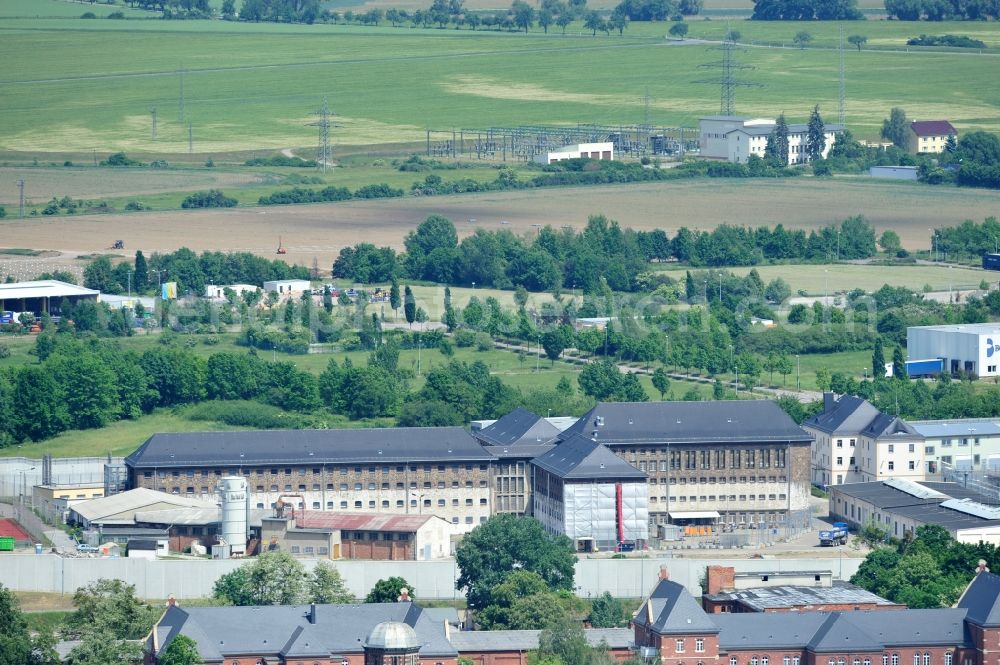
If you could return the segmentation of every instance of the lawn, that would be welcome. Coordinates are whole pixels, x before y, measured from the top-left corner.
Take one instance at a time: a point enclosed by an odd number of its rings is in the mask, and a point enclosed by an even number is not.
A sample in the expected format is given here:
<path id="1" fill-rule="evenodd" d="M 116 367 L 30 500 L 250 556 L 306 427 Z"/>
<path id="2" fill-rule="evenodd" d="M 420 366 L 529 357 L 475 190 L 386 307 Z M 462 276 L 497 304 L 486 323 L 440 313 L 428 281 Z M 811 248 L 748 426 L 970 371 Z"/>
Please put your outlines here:
<path id="1" fill-rule="evenodd" d="M 467 31 L 226 23 L 219 21 L 87 21 L 76 19 L 0 19 L 0 55 L 9 73 L 0 83 L 0 95 L 12 101 L 0 110 L 0 150 L 51 153 L 122 150 L 156 153 L 187 153 L 189 123 L 198 155 L 236 150 L 315 146 L 314 112 L 326 96 L 335 114 L 332 140 L 335 146 L 423 141 L 426 129 L 587 122 L 617 124 L 643 121 L 643 94 L 648 88 L 652 122 L 693 127 L 700 115 L 717 111 L 718 87 L 694 82 L 709 76 L 698 66 L 719 58 L 707 45 L 669 46 L 661 38 L 667 24 L 633 25 L 624 37 L 497 34 Z M 904 106 L 911 117 L 947 117 L 960 128 L 1000 128 L 995 110 L 1000 101 L 1000 88 L 994 85 L 996 64 L 990 55 L 865 52 L 848 54 L 847 121 L 858 136 L 873 136 L 891 106 Z M 836 52 L 822 49 L 750 49 L 740 57 L 757 68 L 744 74 L 765 87 L 738 91 L 738 111 L 765 116 L 784 110 L 791 120 L 803 120 L 817 102 L 829 118 L 835 113 L 838 93 Z M 930 25 L 901 26 L 872 21 L 862 25 L 870 40 L 899 44 L 904 32 L 929 31 Z M 791 37 L 799 24 L 738 24 L 747 39 Z M 692 35 L 723 30 L 722 22 L 694 21 Z M 810 23 L 819 43 L 826 41 L 834 25 Z M 150 108 L 160 108 L 157 141 L 150 140 Z M 180 67 L 184 66 L 184 120 L 179 120 Z M 994 22 L 973 25 L 977 32 L 1000 32 Z M 973 28 L 934 24 L 933 29 L 966 32 Z"/>

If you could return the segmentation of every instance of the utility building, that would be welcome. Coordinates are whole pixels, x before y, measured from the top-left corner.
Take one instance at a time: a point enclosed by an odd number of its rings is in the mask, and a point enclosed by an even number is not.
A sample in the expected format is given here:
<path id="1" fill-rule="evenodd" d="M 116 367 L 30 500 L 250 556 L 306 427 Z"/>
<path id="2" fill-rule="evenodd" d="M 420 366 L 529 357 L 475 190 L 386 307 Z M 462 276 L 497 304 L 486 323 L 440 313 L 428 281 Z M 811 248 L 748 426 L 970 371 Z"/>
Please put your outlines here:
<path id="1" fill-rule="evenodd" d="M 910 358 L 928 359 L 937 358 L 942 360 L 943 371 L 953 373 L 963 372 L 981 377 L 1000 375 L 1000 324 L 994 323 L 907 327 L 907 353 Z"/>
<path id="2" fill-rule="evenodd" d="M 581 551 L 589 551 L 644 547 L 648 539 L 648 508 L 647 475 L 624 461 L 603 445 L 578 434 L 532 460 L 533 478 L 533 515 L 554 533 L 567 535 Z"/>

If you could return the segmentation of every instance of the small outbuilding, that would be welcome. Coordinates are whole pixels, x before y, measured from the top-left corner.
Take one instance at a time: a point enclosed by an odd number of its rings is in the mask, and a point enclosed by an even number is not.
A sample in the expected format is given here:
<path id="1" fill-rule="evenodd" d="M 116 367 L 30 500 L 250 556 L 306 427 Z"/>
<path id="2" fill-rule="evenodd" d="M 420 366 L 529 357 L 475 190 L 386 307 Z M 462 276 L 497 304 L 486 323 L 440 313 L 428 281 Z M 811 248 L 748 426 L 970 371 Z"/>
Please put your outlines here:
<path id="1" fill-rule="evenodd" d="M 311 290 L 311 284 L 310 280 L 291 279 L 287 280 L 282 280 L 264 281 L 263 288 L 265 292 L 276 292 L 281 295 L 300 293 Z"/>
<path id="2" fill-rule="evenodd" d="M 569 159 L 589 159 L 610 161 L 614 159 L 614 144 L 610 142 L 603 142 L 599 143 L 585 143 L 563 146 L 550 151 L 541 153 L 535 157 L 535 162 L 546 165 Z"/>

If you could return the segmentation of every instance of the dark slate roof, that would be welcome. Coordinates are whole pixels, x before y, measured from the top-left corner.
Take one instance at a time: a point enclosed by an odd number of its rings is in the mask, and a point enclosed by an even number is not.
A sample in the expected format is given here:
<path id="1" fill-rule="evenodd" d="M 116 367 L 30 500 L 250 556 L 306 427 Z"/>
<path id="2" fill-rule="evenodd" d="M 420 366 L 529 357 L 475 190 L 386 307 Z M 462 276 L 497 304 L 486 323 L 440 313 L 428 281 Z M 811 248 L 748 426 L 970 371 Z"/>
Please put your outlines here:
<path id="1" fill-rule="evenodd" d="M 494 631 L 451 631 L 450 642 L 459 653 L 491 652 L 502 651 L 530 651 L 538 649 L 539 630 L 498 630 Z M 606 628 L 600 629 L 590 628 L 583 631 L 590 646 L 597 647 L 605 642 L 609 648 L 625 649 L 635 636 L 629 628 Z"/>
<path id="2" fill-rule="evenodd" d="M 561 478 L 568 480 L 587 480 L 591 479 L 602 480 L 632 480 L 645 482 L 647 475 L 619 457 L 605 446 L 581 435 L 577 435 L 557 445 L 551 450 L 532 460 L 532 464 Z"/>
<path id="3" fill-rule="evenodd" d="M 759 648 L 807 648 L 815 652 L 879 651 L 896 646 L 965 645 L 968 641 L 963 620 L 967 611 L 963 609 L 906 609 L 887 611 L 738 613 L 711 615 L 719 630 L 720 650 L 733 650 Z"/>
<path id="4" fill-rule="evenodd" d="M 809 642 L 807 646 L 812 652 L 844 652 L 861 650 L 866 651 L 880 651 L 883 645 L 878 639 L 871 635 L 861 626 L 856 625 L 852 622 L 841 612 L 833 612 L 825 620 Z"/>
<path id="5" fill-rule="evenodd" d="M 324 430 L 283 430 L 171 433 L 156 433 L 126 459 L 125 463 L 134 468 L 160 468 L 202 466 L 234 467 L 248 465 L 277 464 L 298 464 L 389 463 L 458 460 L 489 460 L 493 458 L 462 427 L 428 427 L 423 428 L 342 429 Z"/>
<path id="6" fill-rule="evenodd" d="M 915 429 L 897 416 L 879 413 L 863 431 L 864 435 L 875 439 L 891 437 L 911 439 L 912 438 L 923 440 L 924 437 Z"/>
<path id="7" fill-rule="evenodd" d="M 500 418 L 491 425 L 473 434 L 485 445 L 510 446 L 524 444 L 538 445 L 550 442 L 558 436 L 560 430 L 542 417 L 525 409 L 519 407 Z"/>
<path id="8" fill-rule="evenodd" d="M 719 628 L 712 620 L 719 615 L 707 615 L 699 604 L 683 586 L 671 580 L 660 580 L 650 596 L 642 605 L 633 620 L 635 624 L 648 627 L 658 634 L 694 634 L 719 633 Z"/>
<path id="9" fill-rule="evenodd" d="M 514 459 L 529 460 L 539 456 L 551 450 L 555 445 L 550 443 L 538 445 L 530 445 L 521 443 L 513 446 L 483 446 L 485 450 L 496 458 L 505 459 Z"/>
<path id="10" fill-rule="evenodd" d="M 918 136 L 934 136 L 957 135 L 957 131 L 949 121 L 943 120 L 932 120 L 928 121 L 913 121 L 910 125 L 912 131 Z"/>
<path id="11" fill-rule="evenodd" d="M 965 611 L 969 621 L 983 627 L 995 627 L 1000 626 L 1000 575 L 984 572 L 978 574 L 963 594 L 956 606 Z"/>
<path id="12" fill-rule="evenodd" d="M 941 493 L 945 497 L 934 497 L 922 498 L 895 488 L 883 482 L 850 483 L 831 487 L 831 491 L 868 502 L 877 508 L 885 510 L 892 509 L 897 513 L 900 508 L 909 506 L 937 508 L 941 503 L 949 498 L 963 499 L 970 498 L 975 501 L 983 498 L 974 491 L 963 487 L 959 483 L 945 482 L 914 481 L 916 485 Z M 961 515 L 957 511 L 951 510 L 949 512 Z"/>
<path id="13" fill-rule="evenodd" d="M 600 403 L 560 435 L 564 441 L 579 433 L 606 445 L 693 444 L 797 442 L 806 443 L 812 442 L 812 436 L 796 425 L 791 419 L 775 402 L 768 400 L 743 400 L 735 401 L 612 403 Z"/>
<path id="14" fill-rule="evenodd" d="M 131 551 L 133 550 L 138 551 L 140 550 L 153 551 L 157 550 L 157 543 L 155 540 L 139 539 L 130 539 L 127 543 L 127 548 Z"/>
<path id="15" fill-rule="evenodd" d="M 877 408 L 864 399 L 853 395 L 843 395 L 836 399 L 831 407 L 805 421 L 805 425 L 828 434 L 842 434 L 859 433 L 869 426 L 881 413 Z"/>
<path id="16" fill-rule="evenodd" d="M 445 637 L 443 624 L 424 614 L 421 608 L 411 603 L 383 603 L 354 605 L 316 605 L 316 624 L 310 624 L 308 617 L 310 606 L 220 607 L 170 607 L 157 625 L 160 654 L 177 634 L 185 634 L 196 642 L 203 661 L 218 660 L 243 654 L 279 654 L 288 658 L 326 657 L 362 653 L 364 640 L 375 625 L 385 621 L 400 621 L 414 628 L 422 645 L 419 652 L 422 657 L 454 657 L 458 653 Z"/>

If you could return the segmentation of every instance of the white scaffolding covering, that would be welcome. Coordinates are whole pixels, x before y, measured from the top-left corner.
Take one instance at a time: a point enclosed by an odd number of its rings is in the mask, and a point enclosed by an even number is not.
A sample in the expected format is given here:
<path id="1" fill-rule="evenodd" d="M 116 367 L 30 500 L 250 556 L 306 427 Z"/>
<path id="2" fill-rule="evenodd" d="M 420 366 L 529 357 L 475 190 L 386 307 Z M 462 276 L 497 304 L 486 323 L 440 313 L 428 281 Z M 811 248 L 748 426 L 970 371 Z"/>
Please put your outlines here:
<path id="1" fill-rule="evenodd" d="M 564 514 L 564 533 L 573 540 L 593 539 L 600 549 L 614 548 L 618 541 L 618 528 L 616 483 L 565 483 L 563 490 Z M 645 483 L 622 482 L 622 521 L 624 542 L 648 541 L 648 494 Z"/>

